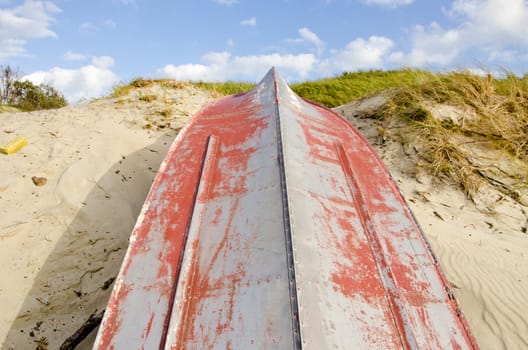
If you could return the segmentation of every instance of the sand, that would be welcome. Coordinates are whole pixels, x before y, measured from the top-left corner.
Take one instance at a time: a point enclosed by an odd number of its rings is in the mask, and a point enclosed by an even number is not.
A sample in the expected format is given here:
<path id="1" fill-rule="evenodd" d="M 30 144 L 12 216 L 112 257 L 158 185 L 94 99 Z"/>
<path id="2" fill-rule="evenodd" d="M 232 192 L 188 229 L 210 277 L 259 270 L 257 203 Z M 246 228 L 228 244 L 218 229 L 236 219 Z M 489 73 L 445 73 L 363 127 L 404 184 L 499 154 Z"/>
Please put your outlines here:
<path id="1" fill-rule="evenodd" d="M 104 309 L 128 243 L 128 238 L 155 174 L 177 131 L 193 113 L 212 100 L 210 94 L 190 86 L 178 88 L 155 85 L 133 91 L 125 97 L 102 99 L 57 110 L 28 113 L 0 113 L 0 145 L 21 134 L 30 144 L 12 156 L 0 154 L 0 338 L 2 349 L 35 349 L 39 343 L 55 349 L 84 323 L 93 312 Z M 481 349 L 528 349 L 528 234 L 528 208 L 490 188 L 483 188 L 481 199 L 471 203 L 455 186 L 439 186 L 426 174 L 415 174 L 413 152 L 390 138 L 390 131 L 365 116 L 364 110 L 375 107 L 383 100 L 379 98 L 337 109 L 356 124 L 377 150 L 400 187 L 442 266 Z M 95 331 L 77 348 L 90 349 L 95 337 Z M 33 176 L 45 178 L 47 183 L 38 187 L 32 180 Z"/>
<path id="2" fill-rule="evenodd" d="M 0 155 L 0 330 L 2 349 L 34 349 L 39 339 L 46 338 L 50 349 L 55 349 L 79 328 L 94 311 L 104 309 L 127 246 L 129 236 L 152 181 L 162 160 L 179 129 L 189 117 L 213 99 L 208 93 L 189 87 L 181 89 L 162 89 L 154 86 L 118 99 L 109 98 L 57 110 L 28 113 L 0 114 L 0 145 L 19 134 L 28 139 L 29 145 L 13 155 Z M 44 186 L 34 186 L 32 176 L 47 178 Z M 156 95 L 156 100 L 148 102 L 141 96 Z M 78 348 L 91 348 L 87 344 Z"/>

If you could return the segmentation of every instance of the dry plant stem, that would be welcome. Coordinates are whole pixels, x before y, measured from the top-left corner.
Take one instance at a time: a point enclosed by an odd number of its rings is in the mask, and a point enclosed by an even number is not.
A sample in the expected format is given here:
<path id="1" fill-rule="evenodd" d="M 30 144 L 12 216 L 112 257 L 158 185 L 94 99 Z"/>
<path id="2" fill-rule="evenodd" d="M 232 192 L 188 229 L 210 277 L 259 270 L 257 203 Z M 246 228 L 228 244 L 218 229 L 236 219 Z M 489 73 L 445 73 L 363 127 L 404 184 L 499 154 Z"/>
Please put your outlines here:
<path id="1" fill-rule="evenodd" d="M 87 321 L 71 336 L 64 341 L 60 346 L 60 350 L 72 350 L 84 340 L 94 329 L 98 327 L 102 320 L 105 310 L 100 311 L 102 312 L 97 313 L 97 311 L 91 314 Z"/>

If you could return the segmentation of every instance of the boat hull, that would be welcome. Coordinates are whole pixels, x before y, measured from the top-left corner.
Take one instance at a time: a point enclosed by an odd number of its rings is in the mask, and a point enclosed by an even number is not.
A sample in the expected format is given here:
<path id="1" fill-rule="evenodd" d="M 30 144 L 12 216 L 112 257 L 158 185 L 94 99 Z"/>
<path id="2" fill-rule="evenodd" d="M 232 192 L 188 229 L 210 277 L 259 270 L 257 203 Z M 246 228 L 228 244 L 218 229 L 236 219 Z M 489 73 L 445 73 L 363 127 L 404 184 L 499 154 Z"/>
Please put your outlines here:
<path id="1" fill-rule="evenodd" d="M 195 115 L 177 137 L 160 168 L 130 239 L 130 245 L 114 287 L 94 349 L 162 348 L 167 349 L 270 349 L 472 349 L 476 346 L 435 259 L 396 185 L 368 142 L 348 123 L 332 111 L 298 98 L 273 68 L 251 92 L 219 99 Z"/>

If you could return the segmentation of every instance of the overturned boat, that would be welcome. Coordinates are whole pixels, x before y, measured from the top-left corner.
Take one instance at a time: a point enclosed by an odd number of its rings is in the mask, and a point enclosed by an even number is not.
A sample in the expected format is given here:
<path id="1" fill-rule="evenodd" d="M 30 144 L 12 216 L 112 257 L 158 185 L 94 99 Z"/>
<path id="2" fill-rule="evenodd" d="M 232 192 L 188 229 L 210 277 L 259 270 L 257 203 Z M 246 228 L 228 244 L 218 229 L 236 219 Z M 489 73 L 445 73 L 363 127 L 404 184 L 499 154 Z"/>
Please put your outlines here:
<path id="1" fill-rule="evenodd" d="M 221 98 L 195 115 L 177 137 L 160 168 L 131 236 L 130 245 L 114 287 L 94 349 L 458 349 L 473 349 L 477 347 L 444 277 L 409 209 L 386 169 L 366 140 L 346 121 L 332 111 L 297 97 L 273 68 L 254 89 L 247 93 Z"/>

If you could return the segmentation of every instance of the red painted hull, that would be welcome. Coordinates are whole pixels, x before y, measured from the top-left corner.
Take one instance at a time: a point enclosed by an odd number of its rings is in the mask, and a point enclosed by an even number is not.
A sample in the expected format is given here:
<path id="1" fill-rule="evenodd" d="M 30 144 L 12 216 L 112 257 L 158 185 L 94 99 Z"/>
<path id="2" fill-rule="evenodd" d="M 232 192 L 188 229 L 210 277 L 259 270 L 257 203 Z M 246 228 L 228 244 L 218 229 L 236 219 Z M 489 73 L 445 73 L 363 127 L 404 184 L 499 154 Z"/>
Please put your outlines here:
<path id="1" fill-rule="evenodd" d="M 221 98 L 195 115 L 177 137 L 158 173 L 131 237 L 130 245 L 114 288 L 95 345 L 95 349 L 211 349 L 271 349 L 473 349 L 477 348 L 443 276 L 406 204 L 382 163 L 368 143 L 353 127 L 332 111 L 300 99 L 272 69 L 255 89 L 245 94 Z"/>

